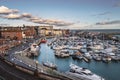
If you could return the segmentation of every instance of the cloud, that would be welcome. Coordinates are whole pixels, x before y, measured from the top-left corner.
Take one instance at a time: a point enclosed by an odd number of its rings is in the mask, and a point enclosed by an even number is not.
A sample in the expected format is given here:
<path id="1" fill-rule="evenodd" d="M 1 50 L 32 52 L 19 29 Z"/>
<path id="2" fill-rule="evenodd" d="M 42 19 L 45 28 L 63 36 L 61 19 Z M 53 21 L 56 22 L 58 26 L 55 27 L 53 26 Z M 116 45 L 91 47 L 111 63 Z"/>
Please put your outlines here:
<path id="1" fill-rule="evenodd" d="M 94 16 L 102 16 L 111 14 L 111 12 L 107 11 L 105 12 L 104 12 L 97 14 L 91 15 Z"/>
<path id="2" fill-rule="evenodd" d="M 14 20 L 14 19 L 18 19 L 19 21 L 19 19 L 31 22 L 39 24 L 44 24 L 58 26 L 69 26 L 75 24 L 73 23 L 60 20 L 51 19 L 47 19 L 41 18 L 34 16 L 33 15 L 28 13 L 24 13 L 18 14 L 19 11 L 16 9 L 10 9 L 4 6 L 0 6 L 0 16 L 2 18 Z M 2 14 L 7 14 L 5 15 L 1 15 Z"/>
<path id="3" fill-rule="evenodd" d="M 9 14 L 5 16 L 4 17 L 4 18 L 11 19 L 21 19 L 21 15 L 17 14 Z"/>
<path id="4" fill-rule="evenodd" d="M 0 6 L 0 14 L 8 14 L 13 13 L 17 13 L 20 12 L 16 9 L 10 9 L 4 6 Z"/>
<path id="5" fill-rule="evenodd" d="M 58 23 L 60 22 L 52 24 L 58 26 L 69 26 L 74 24 L 75 23 L 65 22 Z"/>
<path id="6" fill-rule="evenodd" d="M 120 20 L 115 20 L 113 21 L 101 22 L 96 23 L 96 25 L 111 25 L 116 24 L 120 24 Z"/>
<path id="7" fill-rule="evenodd" d="M 26 18 L 32 18 L 32 15 L 28 13 L 23 13 L 21 16 L 21 17 Z"/>
<path id="8" fill-rule="evenodd" d="M 67 26 L 75 24 L 74 23 L 62 21 L 60 20 L 54 20 L 47 19 L 43 20 L 44 22 L 44 23 L 52 25 L 61 26 Z"/>
<path id="9" fill-rule="evenodd" d="M 119 2 L 115 4 L 114 3 L 113 7 L 120 7 L 120 2 Z"/>
<path id="10" fill-rule="evenodd" d="M 107 15 L 111 13 L 109 12 L 105 12 L 98 14 L 99 15 Z"/>
<path id="11" fill-rule="evenodd" d="M 80 22 L 80 20 L 78 24 L 78 22 L 72 25 L 63 27 L 61 28 L 66 29 L 83 29 L 92 28 L 90 27 L 91 23 L 85 22 Z"/>
<path id="12" fill-rule="evenodd" d="M 33 17 L 29 19 L 29 21 L 40 24 L 45 24 L 59 26 L 67 26 L 75 24 L 73 23 L 64 21 L 51 19 L 46 19 L 35 17 Z"/>
<path id="13" fill-rule="evenodd" d="M 38 21 L 38 24 L 40 20 L 41 22 L 41 18 L 37 17 L 32 17 L 28 19 L 30 20 L 28 21 L 36 22 L 37 23 Z"/>

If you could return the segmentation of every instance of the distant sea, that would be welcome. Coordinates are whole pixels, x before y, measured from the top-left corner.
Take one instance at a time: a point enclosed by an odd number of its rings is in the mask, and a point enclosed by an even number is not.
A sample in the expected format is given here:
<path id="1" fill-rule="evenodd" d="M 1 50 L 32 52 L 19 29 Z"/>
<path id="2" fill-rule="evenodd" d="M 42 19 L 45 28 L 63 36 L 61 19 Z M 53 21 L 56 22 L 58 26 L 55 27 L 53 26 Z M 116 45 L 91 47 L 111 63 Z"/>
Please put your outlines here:
<path id="1" fill-rule="evenodd" d="M 78 30 L 70 30 L 73 31 L 81 31 L 94 32 L 102 32 L 105 33 L 103 32 L 108 33 L 120 33 L 120 29 L 80 29 Z"/>

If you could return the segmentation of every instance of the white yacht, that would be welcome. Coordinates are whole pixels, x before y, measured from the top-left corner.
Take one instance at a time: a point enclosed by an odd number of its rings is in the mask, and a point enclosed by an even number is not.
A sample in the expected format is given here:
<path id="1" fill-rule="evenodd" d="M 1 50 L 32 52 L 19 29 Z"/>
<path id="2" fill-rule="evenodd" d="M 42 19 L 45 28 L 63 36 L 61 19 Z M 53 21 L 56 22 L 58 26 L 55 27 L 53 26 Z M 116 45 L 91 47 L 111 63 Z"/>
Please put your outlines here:
<path id="1" fill-rule="evenodd" d="M 57 68 L 56 64 L 54 64 L 50 62 L 46 61 L 48 62 L 43 62 L 42 64 L 47 67 L 53 69 L 57 70 Z"/>
<path id="2" fill-rule="evenodd" d="M 54 46 L 53 49 L 56 50 L 60 50 L 64 48 L 61 46 Z"/>
<path id="3" fill-rule="evenodd" d="M 31 51 L 32 55 L 37 56 L 39 55 L 39 51 L 40 47 L 35 43 L 33 43 L 30 47 L 30 53 Z"/>
<path id="4" fill-rule="evenodd" d="M 82 46 L 78 45 L 76 46 L 70 46 L 69 49 L 74 50 L 78 50 L 82 48 Z"/>
<path id="5" fill-rule="evenodd" d="M 93 59 L 92 58 L 92 57 L 89 52 L 85 53 L 84 52 L 84 57 L 85 57 L 89 60 Z"/>
<path id="6" fill-rule="evenodd" d="M 74 64 L 70 64 L 70 70 L 69 74 L 79 77 L 86 80 L 105 80 L 105 79 L 91 72 L 89 69 L 80 67 Z"/>
<path id="7" fill-rule="evenodd" d="M 57 50 L 59 51 L 55 51 L 55 56 L 63 58 L 65 57 L 69 57 L 70 56 L 69 51 L 65 50 Z"/>

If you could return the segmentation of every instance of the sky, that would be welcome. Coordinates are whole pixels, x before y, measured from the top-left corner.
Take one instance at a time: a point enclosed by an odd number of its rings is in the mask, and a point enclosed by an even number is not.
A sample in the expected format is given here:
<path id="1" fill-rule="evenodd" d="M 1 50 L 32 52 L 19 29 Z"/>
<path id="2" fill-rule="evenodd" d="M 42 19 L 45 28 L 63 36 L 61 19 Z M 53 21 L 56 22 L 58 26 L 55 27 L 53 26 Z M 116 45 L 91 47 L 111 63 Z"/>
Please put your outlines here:
<path id="1" fill-rule="evenodd" d="M 58 29 L 120 29 L 120 0 L 0 0 L 0 25 L 7 26 L 22 26 L 23 24 L 28 25 L 39 25 L 37 26 L 46 25 L 51 25 Z"/>

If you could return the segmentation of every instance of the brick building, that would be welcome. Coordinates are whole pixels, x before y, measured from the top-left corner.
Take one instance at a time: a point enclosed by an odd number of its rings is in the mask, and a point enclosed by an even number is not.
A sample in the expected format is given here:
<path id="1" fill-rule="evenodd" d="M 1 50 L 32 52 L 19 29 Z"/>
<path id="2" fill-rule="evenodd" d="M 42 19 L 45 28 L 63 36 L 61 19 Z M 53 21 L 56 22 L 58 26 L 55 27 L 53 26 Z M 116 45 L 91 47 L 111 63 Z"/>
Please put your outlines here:
<path id="1" fill-rule="evenodd" d="M 23 38 L 33 38 L 38 35 L 38 32 L 36 26 L 26 26 L 24 27 L 24 31 L 25 37 Z"/>
<path id="2" fill-rule="evenodd" d="M 15 40 L 22 40 L 23 39 L 22 35 L 22 31 L 23 31 L 21 27 L 2 27 L 1 30 L 1 37 L 6 39 Z"/>
<path id="3" fill-rule="evenodd" d="M 0 39 L 1 37 L 1 26 L 0 28 Z"/>
<path id="4" fill-rule="evenodd" d="M 38 30 L 36 26 L 25 26 L 23 27 L 1 27 L 0 31 L 1 37 L 1 38 L 13 40 L 22 40 L 24 38 L 34 38 L 37 34 L 38 36 Z"/>

